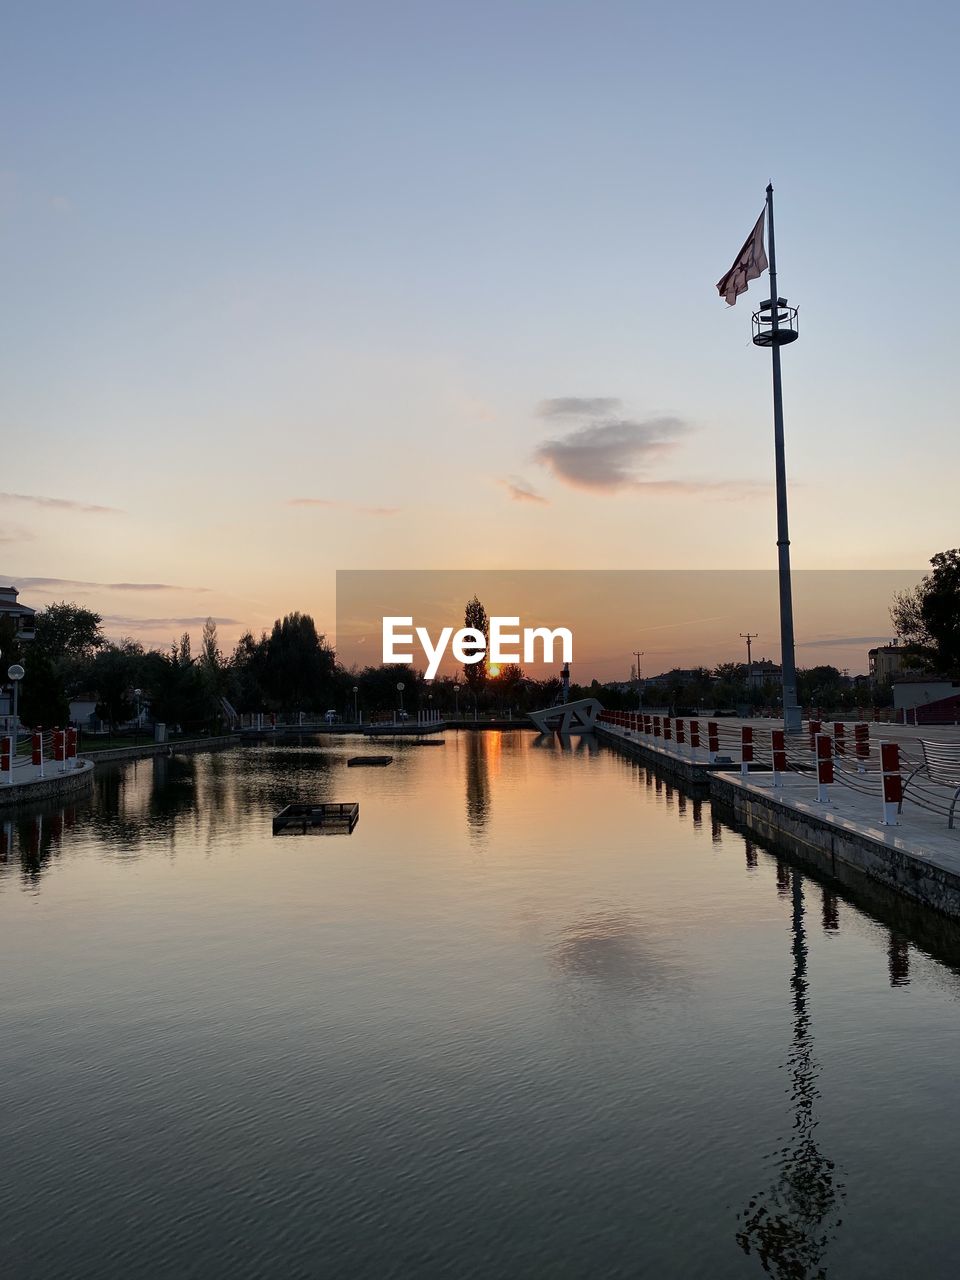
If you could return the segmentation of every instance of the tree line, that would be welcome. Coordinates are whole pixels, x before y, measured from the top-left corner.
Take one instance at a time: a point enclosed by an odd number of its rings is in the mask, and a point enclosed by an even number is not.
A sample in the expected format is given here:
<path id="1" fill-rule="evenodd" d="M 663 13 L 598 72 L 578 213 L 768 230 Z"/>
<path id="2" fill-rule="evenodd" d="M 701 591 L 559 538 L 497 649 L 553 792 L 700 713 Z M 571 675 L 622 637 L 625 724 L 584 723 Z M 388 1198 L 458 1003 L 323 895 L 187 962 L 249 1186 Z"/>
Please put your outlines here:
<path id="1" fill-rule="evenodd" d="M 227 716 L 225 703 L 239 713 L 322 714 L 332 709 L 348 720 L 359 710 L 365 719 L 393 714 L 402 705 L 408 715 L 433 709 L 448 714 L 521 713 L 553 704 L 560 690 L 559 678 L 531 679 L 515 664 L 491 673 L 485 661 L 464 666 L 462 673 L 426 682 L 422 672 L 405 665 L 345 669 L 309 614 L 291 611 L 258 636 L 245 632 L 228 655 L 222 652 L 213 618 L 205 623 L 198 652 L 194 654 L 188 632 L 166 649 L 149 648 L 134 639 L 107 640 L 99 613 L 63 601 L 36 612 L 34 640 L 19 640 L 11 619 L 0 619 L 0 648 L 5 666 L 20 661 L 27 672 L 21 688 L 20 713 L 23 724 L 51 726 L 67 724 L 71 699 L 96 694 L 96 716 L 112 729 L 130 722 L 140 706 L 149 705 L 151 719 L 194 732 L 216 731 Z M 904 643 L 910 668 L 960 678 L 960 548 L 934 555 L 929 573 L 913 590 L 897 594 L 891 606 L 891 621 Z M 630 685 L 571 684 L 570 698 L 597 697 L 612 709 L 636 708 L 640 696 L 647 702 L 676 708 L 775 707 L 780 693 L 776 677 L 758 684 L 744 663 L 724 663 L 714 669 L 676 670 L 644 684 L 643 694 Z M 886 705 L 890 691 L 825 665 L 798 671 L 798 696 L 803 705 L 853 710 L 868 704 Z M 488 618 L 476 596 L 465 605 L 465 624 L 488 635 Z"/>

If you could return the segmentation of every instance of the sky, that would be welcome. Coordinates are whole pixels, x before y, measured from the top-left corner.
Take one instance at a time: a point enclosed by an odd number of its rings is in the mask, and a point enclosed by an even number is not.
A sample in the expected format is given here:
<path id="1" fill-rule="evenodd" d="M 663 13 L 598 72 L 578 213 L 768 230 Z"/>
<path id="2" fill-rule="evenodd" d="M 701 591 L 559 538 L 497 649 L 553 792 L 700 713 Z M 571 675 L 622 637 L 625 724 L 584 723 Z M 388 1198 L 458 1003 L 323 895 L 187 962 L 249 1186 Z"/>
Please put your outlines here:
<path id="1" fill-rule="evenodd" d="M 769 569 L 776 566 L 770 356 L 750 344 L 750 312 L 765 296 L 766 276 L 729 309 L 715 291 L 775 185 L 779 291 L 799 307 L 801 339 L 783 352 L 792 552 L 797 569 L 923 569 L 933 553 L 956 544 L 959 379 L 949 308 L 958 277 L 954 75 L 960 11 L 948 4 L 740 4 L 611 2 L 197 3 L 38 3 L 5 14 L 0 101 L 4 129 L 0 162 L 0 577 L 34 607 L 65 598 L 100 611 L 108 634 L 161 644 L 216 617 L 224 646 L 296 608 L 333 634 L 337 569 Z M 614 615 L 605 652 L 623 651 L 625 675 L 636 640 Z M 829 620 L 797 615 L 798 639 L 829 636 Z"/>

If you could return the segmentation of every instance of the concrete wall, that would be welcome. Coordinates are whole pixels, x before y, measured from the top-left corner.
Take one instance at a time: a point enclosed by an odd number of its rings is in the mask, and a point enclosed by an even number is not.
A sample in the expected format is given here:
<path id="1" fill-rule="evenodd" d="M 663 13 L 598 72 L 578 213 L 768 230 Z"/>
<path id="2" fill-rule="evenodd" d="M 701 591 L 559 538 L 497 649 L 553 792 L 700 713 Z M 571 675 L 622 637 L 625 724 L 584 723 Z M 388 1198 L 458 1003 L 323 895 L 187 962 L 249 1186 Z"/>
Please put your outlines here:
<path id="1" fill-rule="evenodd" d="M 94 768 L 90 760 L 78 761 L 78 767 L 61 774 L 53 773 L 47 777 L 8 786 L 0 786 L 0 808 L 8 808 L 85 791 L 92 785 Z"/>

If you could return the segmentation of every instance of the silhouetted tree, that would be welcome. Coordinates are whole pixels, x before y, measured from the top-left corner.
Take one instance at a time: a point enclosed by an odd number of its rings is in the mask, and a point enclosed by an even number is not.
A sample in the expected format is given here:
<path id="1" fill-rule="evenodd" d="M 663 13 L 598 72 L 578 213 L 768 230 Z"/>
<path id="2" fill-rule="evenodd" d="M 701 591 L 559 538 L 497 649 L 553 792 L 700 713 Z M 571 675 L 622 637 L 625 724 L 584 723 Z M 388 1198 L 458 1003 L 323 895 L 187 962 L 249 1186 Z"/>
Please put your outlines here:
<path id="1" fill-rule="evenodd" d="M 932 570 L 914 590 L 897 593 L 889 614 L 898 634 L 906 641 L 911 654 L 922 669 L 950 675 L 960 674 L 960 548 L 939 553 L 931 558 Z"/>
<path id="2" fill-rule="evenodd" d="M 489 625 L 487 613 L 476 595 L 467 604 L 465 610 L 465 627 L 473 629 L 482 634 L 487 642 L 489 638 Z M 487 679 L 487 659 L 485 651 L 480 661 L 464 665 L 464 676 L 467 686 L 474 697 L 478 698 L 483 689 Z"/>

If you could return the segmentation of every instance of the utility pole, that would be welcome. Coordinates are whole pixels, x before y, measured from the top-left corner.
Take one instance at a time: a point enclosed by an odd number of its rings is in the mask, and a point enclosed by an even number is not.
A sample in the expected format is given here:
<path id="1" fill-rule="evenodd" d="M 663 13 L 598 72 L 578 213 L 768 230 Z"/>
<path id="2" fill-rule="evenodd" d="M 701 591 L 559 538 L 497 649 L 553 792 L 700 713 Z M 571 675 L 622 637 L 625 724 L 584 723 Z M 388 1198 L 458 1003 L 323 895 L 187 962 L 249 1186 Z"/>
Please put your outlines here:
<path id="1" fill-rule="evenodd" d="M 645 651 L 633 651 L 633 655 L 637 659 L 636 670 L 638 702 L 638 708 L 642 707 L 641 661 Z"/>
<path id="2" fill-rule="evenodd" d="M 748 669 L 752 669 L 752 657 L 751 648 L 752 640 L 758 637 L 758 633 L 740 633 L 740 638 L 745 639 L 746 641 L 747 649 Z"/>

